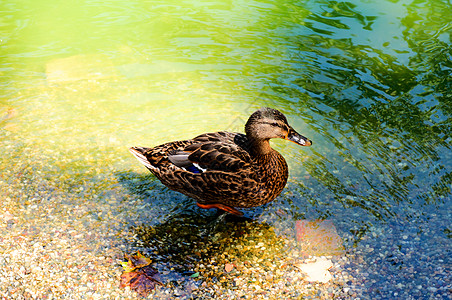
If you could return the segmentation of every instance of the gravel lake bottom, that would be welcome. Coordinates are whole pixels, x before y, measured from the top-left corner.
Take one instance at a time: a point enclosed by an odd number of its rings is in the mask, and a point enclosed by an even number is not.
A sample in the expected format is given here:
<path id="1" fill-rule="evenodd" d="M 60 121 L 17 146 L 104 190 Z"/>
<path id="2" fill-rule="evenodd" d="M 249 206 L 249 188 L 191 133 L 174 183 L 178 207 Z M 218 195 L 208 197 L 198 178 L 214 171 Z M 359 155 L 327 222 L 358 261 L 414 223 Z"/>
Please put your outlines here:
<path id="1" fill-rule="evenodd" d="M 0 184 L 2 195 L 0 210 L 0 299 L 135 299 L 140 296 L 132 289 L 119 287 L 124 255 L 139 252 L 151 258 L 153 267 L 158 270 L 163 286 L 158 286 L 146 297 L 154 299 L 450 299 L 452 290 L 451 281 L 450 209 L 446 204 L 438 205 L 430 212 L 413 212 L 409 218 L 396 218 L 364 228 L 351 226 L 352 220 L 363 216 L 350 215 L 346 218 L 332 220 L 346 249 L 341 255 L 327 256 L 332 262 L 331 279 L 327 283 L 310 282 L 297 266 L 301 262 L 312 261 L 317 258 L 303 256 L 295 239 L 295 222 L 283 200 L 290 191 L 265 208 L 250 210 L 251 218 L 241 221 L 227 218 L 214 226 L 216 216 L 211 212 L 198 209 L 190 199 L 166 189 L 149 175 L 144 176 L 132 172 L 120 174 L 111 173 L 101 167 L 91 175 L 91 179 L 81 183 L 68 177 L 60 178 L 58 182 L 42 176 L 37 168 L 39 162 L 24 156 L 23 163 L 2 172 Z M 143 190 L 136 193 L 130 193 L 130 185 Z M 225 271 L 225 264 L 233 265 L 232 270 Z M 144 186 L 151 183 L 152 190 Z"/>

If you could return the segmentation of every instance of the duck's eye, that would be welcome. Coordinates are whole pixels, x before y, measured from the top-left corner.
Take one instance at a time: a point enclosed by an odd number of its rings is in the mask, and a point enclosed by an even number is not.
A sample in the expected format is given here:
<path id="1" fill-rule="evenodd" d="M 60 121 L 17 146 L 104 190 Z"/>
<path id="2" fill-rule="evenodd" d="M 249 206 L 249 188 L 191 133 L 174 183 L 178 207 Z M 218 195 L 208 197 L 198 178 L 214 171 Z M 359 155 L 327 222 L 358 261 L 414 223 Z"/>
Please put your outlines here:
<path id="1" fill-rule="evenodd" d="M 279 124 L 275 122 L 274 123 L 270 123 L 270 125 L 275 127 L 279 127 Z"/>

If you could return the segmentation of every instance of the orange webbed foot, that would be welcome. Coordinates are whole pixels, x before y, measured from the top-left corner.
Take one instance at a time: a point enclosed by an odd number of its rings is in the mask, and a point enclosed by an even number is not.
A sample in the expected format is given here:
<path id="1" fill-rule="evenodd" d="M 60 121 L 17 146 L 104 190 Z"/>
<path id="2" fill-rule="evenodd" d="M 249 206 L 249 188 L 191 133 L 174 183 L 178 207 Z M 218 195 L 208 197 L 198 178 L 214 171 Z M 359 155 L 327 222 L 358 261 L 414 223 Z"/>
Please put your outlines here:
<path id="1" fill-rule="evenodd" d="M 200 208 L 207 209 L 216 208 L 227 212 L 234 215 L 238 216 L 242 216 L 243 214 L 244 213 L 240 211 L 235 209 L 235 208 L 222 204 L 218 203 L 208 204 L 203 204 L 197 203 L 197 204 Z"/>

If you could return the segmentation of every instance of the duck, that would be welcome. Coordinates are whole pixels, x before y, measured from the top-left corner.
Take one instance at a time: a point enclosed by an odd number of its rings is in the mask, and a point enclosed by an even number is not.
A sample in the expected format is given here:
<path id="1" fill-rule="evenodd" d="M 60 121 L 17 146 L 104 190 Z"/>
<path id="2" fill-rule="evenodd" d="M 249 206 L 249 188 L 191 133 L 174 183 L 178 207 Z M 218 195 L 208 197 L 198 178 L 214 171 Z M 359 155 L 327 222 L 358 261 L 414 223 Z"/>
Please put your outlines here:
<path id="1" fill-rule="evenodd" d="M 153 174 L 166 186 L 170 189 L 181 193 L 196 200 L 198 206 L 205 209 L 215 208 L 237 216 L 244 214 L 236 208 L 249 208 L 264 205 L 274 200 L 283 191 L 288 179 L 288 166 L 283 156 L 271 147 L 269 141 L 274 138 L 279 138 L 287 140 L 301 146 L 312 146 L 312 141 L 297 132 L 289 125 L 286 117 L 278 110 L 268 107 L 264 107 L 252 113 L 245 125 L 245 134 L 234 132 L 221 131 L 201 134 L 191 139 L 169 142 L 152 148 L 146 147 L 129 147 L 130 152 Z"/>

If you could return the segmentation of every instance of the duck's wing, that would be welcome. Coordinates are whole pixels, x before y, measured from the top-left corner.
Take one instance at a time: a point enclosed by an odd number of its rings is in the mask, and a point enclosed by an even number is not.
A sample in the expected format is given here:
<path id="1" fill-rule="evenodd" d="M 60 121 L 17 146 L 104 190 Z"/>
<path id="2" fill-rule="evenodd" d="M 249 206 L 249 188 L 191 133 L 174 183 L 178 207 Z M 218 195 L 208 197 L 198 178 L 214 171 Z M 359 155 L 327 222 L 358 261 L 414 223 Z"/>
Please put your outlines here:
<path id="1" fill-rule="evenodd" d="M 249 170 L 252 164 L 251 158 L 247 151 L 247 147 L 246 136 L 238 133 L 222 132 L 214 132 L 200 135 L 191 140 L 171 142 L 153 148 L 139 147 L 132 147 L 129 149 L 136 158 L 156 175 L 160 173 L 173 172 L 179 169 L 194 174 L 203 173 L 209 171 L 220 171 L 228 173 L 238 172 L 241 170 Z"/>
<path id="2" fill-rule="evenodd" d="M 220 171 L 230 173 L 236 173 L 245 170 L 251 169 L 251 158 L 244 147 L 246 136 L 237 133 L 219 132 L 215 133 L 209 133 L 201 135 L 193 139 L 193 143 L 184 147 L 183 149 L 171 151 L 168 155 L 168 159 L 176 166 L 193 173 L 203 173 L 211 171 Z"/>

